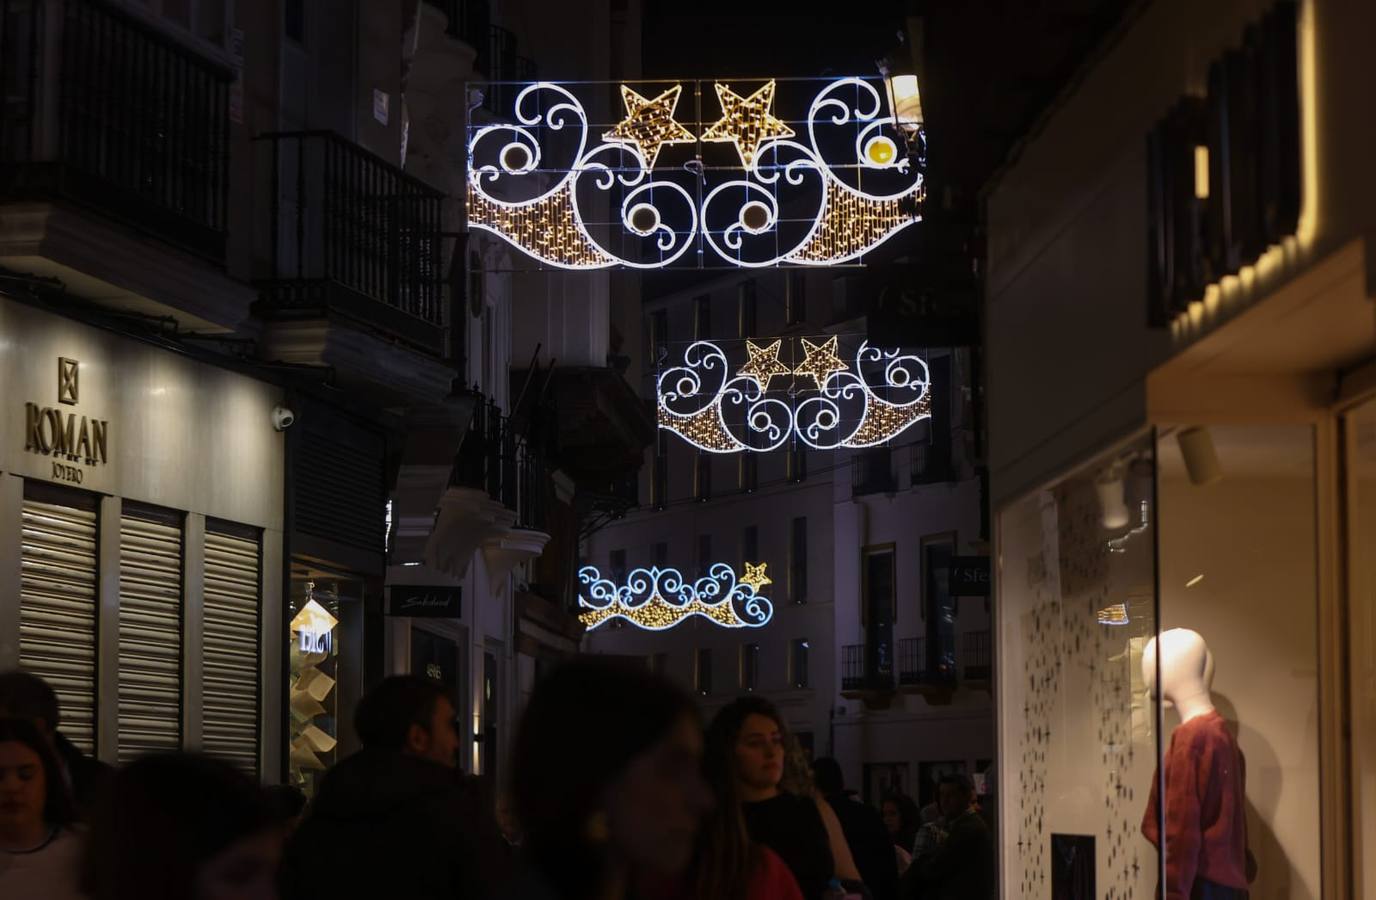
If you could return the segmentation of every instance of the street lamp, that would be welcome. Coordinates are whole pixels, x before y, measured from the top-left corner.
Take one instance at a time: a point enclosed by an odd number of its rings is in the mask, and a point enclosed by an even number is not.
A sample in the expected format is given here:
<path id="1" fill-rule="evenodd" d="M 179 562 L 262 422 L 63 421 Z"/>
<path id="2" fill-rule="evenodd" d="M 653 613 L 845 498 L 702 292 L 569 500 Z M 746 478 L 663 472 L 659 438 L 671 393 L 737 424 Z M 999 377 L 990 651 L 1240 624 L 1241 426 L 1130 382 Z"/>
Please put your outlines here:
<path id="1" fill-rule="evenodd" d="M 892 53 L 877 62 L 878 69 L 884 79 L 889 106 L 897 126 L 904 136 L 911 150 L 915 147 L 924 122 L 918 79 L 913 67 L 912 56 L 905 43 L 901 30 L 898 34 L 899 44 Z"/>

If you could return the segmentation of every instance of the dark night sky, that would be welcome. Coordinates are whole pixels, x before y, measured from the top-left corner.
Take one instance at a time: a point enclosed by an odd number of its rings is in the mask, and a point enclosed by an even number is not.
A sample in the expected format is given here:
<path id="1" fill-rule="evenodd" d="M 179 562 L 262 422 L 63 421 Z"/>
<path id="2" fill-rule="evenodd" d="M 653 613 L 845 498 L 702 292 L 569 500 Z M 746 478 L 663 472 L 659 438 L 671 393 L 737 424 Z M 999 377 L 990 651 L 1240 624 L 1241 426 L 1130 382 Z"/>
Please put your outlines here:
<path id="1" fill-rule="evenodd" d="M 799 3 L 738 3 L 689 6 L 650 0 L 644 8 L 643 69 L 646 77 L 784 77 L 876 75 L 875 61 L 896 45 L 896 33 L 904 23 L 904 4 L 892 2 L 869 3 L 864 11 L 840 14 Z"/>

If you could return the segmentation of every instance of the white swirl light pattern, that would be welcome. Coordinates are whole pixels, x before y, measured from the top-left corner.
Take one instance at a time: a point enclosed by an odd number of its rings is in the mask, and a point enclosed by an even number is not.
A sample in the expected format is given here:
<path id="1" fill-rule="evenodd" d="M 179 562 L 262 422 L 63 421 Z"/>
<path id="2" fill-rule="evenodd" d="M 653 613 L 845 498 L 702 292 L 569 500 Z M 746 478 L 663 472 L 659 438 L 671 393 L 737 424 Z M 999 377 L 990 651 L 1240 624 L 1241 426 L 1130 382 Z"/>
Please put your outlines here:
<path id="1" fill-rule="evenodd" d="M 862 78 L 843 78 L 828 83 L 811 101 L 806 121 L 807 143 L 772 136 L 743 154 L 739 176 L 715 185 L 698 201 L 683 186 L 665 178 L 650 179 L 660 144 L 685 140 L 665 137 L 672 125 L 672 104 L 654 104 L 630 90 L 632 115 L 659 114 L 658 132 L 640 131 L 642 145 L 619 128 L 602 134 L 602 142 L 588 149 L 589 119 L 578 98 L 554 82 L 533 82 L 516 94 L 513 124 L 493 124 L 476 129 L 469 142 L 468 220 L 470 227 L 489 231 L 543 264 L 566 269 L 600 269 L 619 265 L 643 269 L 670 267 L 696 246 L 698 265 L 708 248 L 729 265 L 751 268 L 785 265 L 824 266 L 854 261 L 919 220 L 925 180 L 905 153 L 892 115 L 880 117 L 884 104 L 879 91 Z M 577 128 L 576 149 L 567 168 L 546 162 L 537 133 Z M 854 129 L 853 160 L 825 160 L 818 127 Z M 623 192 L 614 222 L 597 222 L 584 207 L 588 190 L 605 194 L 612 209 L 618 206 L 613 190 Z M 794 200 L 814 198 L 816 209 L 799 214 L 789 207 L 790 234 L 780 233 L 780 209 L 791 190 Z M 869 194 L 859 184 L 867 172 L 874 178 L 902 176 L 903 186 L 893 193 Z M 554 172 L 558 178 L 530 199 L 514 201 L 497 196 L 513 186 L 544 187 Z M 698 161 L 702 158 L 703 135 L 697 135 Z M 683 208 L 675 218 L 667 215 L 670 206 Z M 592 232 L 608 232 L 601 241 Z M 653 147 L 647 160 L 643 147 Z"/>
<path id="2" fill-rule="evenodd" d="M 623 619 L 645 630 L 660 631 L 671 628 L 693 616 L 700 616 L 725 628 L 762 627 L 772 619 L 773 605 L 757 591 L 772 581 L 765 574 L 767 563 L 745 564 L 746 573 L 739 578 L 729 564 L 718 563 L 710 567 L 708 575 L 690 582 L 676 568 L 633 568 L 622 585 L 602 577 L 597 567 L 585 566 L 577 574 L 586 591 L 579 596 L 580 620 L 590 631 L 616 618 Z"/>
<path id="3" fill-rule="evenodd" d="M 732 376 L 725 352 L 715 343 L 700 340 L 686 348 L 683 365 L 663 370 L 657 381 L 658 427 L 673 432 L 701 450 L 714 453 L 771 452 L 794 439 L 813 449 L 868 448 L 887 442 L 931 414 L 929 371 L 921 357 L 898 350 L 881 350 L 863 342 L 856 353 L 853 369 L 835 357 L 836 338 L 820 345 L 804 342 L 806 359 L 792 370 L 793 388 L 787 391 L 769 391 L 770 375 L 757 375 L 759 347 L 748 341 L 752 359 Z M 875 389 L 882 389 L 895 400 L 881 398 Z M 806 390 L 807 379 L 812 379 L 814 387 Z"/>

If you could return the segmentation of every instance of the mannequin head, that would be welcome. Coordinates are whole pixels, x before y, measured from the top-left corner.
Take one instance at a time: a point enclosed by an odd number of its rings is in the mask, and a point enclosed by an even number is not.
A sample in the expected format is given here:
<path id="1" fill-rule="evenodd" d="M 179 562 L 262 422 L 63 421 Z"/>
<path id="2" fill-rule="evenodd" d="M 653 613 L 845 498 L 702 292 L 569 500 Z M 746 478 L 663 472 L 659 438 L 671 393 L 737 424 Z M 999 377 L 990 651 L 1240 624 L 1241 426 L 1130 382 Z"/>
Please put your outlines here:
<path id="1" fill-rule="evenodd" d="M 1150 698 L 1154 700 L 1160 697 L 1177 708 L 1183 721 L 1213 710 L 1210 693 L 1214 670 L 1213 657 L 1201 635 L 1189 629 L 1170 629 L 1149 641 L 1144 650 L 1142 660 L 1143 674 Z M 1158 685 L 1158 651 L 1160 656 Z"/>

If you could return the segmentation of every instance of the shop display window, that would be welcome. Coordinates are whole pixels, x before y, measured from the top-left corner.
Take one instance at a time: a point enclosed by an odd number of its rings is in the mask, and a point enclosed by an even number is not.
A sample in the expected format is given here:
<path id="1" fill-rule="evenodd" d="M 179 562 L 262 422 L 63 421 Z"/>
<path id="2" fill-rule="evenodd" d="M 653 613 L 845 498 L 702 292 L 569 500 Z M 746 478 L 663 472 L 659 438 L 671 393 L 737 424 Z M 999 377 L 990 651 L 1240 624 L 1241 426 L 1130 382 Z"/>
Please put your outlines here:
<path id="1" fill-rule="evenodd" d="M 1320 897 L 1316 481 L 1313 431 L 1308 425 L 1166 427 L 1005 508 L 998 517 L 1001 776 L 1012 799 L 1000 823 L 1005 897 L 1150 900 L 1164 883 L 1167 899 Z"/>
<path id="2" fill-rule="evenodd" d="M 352 713 L 361 692 L 362 605 L 363 581 L 300 562 L 293 564 L 289 610 L 288 781 L 313 798 L 320 779 L 331 765 L 355 748 L 356 740 L 350 725 Z"/>

